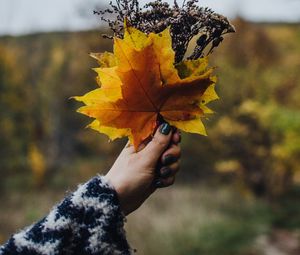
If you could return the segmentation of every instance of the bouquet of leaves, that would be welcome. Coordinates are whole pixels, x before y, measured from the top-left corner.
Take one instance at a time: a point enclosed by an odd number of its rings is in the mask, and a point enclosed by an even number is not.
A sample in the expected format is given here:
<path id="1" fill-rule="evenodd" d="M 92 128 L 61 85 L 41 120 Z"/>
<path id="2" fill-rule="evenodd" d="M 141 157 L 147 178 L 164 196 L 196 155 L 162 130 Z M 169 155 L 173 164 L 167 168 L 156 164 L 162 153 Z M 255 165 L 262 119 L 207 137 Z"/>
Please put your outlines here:
<path id="1" fill-rule="evenodd" d="M 108 52 L 91 54 L 98 62 L 100 67 L 94 69 L 98 74 L 97 78 L 98 88 L 84 95 L 74 98 L 86 104 L 77 111 L 94 118 L 89 127 L 107 135 L 112 140 L 122 137 L 127 136 L 136 149 L 141 143 L 152 135 L 159 124 L 164 121 L 181 130 L 188 132 L 206 135 L 206 131 L 201 119 L 214 112 L 207 107 L 208 102 L 218 99 L 215 89 L 216 77 L 213 73 L 214 69 L 208 66 L 209 56 L 218 45 L 222 42 L 224 34 L 234 32 L 234 28 L 225 17 L 215 13 L 210 9 L 197 6 L 197 0 L 184 1 L 181 7 L 175 0 L 173 6 L 160 0 L 151 2 L 140 8 L 138 0 L 117 0 L 116 4 L 110 3 L 110 9 L 95 11 L 103 21 L 107 22 L 114 33 L 113 36 L 104 35 L 104 37 L 113 39 L 114 47 L 113 53 Z M 188 46 L 193 38 L 197 39 L 192 55 L 186 56 Z M 114 17 L 113 21 L 106 16 Z"/>

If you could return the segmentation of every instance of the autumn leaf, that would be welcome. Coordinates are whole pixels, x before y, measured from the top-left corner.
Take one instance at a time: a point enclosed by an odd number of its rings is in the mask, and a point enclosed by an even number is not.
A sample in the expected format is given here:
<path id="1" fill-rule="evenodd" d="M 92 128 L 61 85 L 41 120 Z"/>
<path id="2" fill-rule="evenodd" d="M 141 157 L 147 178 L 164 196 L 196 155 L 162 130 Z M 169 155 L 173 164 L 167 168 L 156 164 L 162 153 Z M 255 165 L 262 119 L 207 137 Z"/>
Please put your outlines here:
<path id="1" fill-rule="evenodd" d="M 185 60 L 175 66 L 175 53 L 172 48 L 172 41 L 169 28 L 158 34 L 152 33 L 148 35 L 132 27 L 125 27 L 124 39 L 114 38 L 114 53 L 91 54 L 99 63 L 100 67 L 93 69 L 98 73 L 97 82 L 100 87 L 80 97 L 75 97 L 76 100 L 81 101 L 86 104 L 77 111 L 96 119 L 88 126 L 109 136 L 111 140 L 127 135 L 136 148 L 155 131 L 158 120 L 163 120 L 184 131 L 206 135 L 205 128 L 201 120 L 206 114 L 213 112 L 205 105 L 218 97 L 214 89 L 216 78 L 212 73 L 213 69 L 208 67 L 208 57 L 195 60 Z"/>

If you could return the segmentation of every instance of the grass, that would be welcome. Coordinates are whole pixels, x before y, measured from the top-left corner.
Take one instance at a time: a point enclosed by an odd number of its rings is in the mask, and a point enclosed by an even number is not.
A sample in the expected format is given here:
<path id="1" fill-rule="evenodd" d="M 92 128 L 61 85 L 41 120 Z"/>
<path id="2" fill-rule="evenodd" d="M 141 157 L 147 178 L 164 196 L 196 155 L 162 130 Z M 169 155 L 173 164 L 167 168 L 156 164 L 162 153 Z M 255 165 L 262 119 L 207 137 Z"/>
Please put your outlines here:
<path id="1" fill-rule="evenodd" d="M 220 254 L 245 254 L 244 251 L 252 251 L 257 237 L 267 232 L 270 226 L 266 208 L 257 201 L 250 197 L 246 199 L 236 194 L 231 187 L 222 186 L 214 188 L 200 183 L 196 183 L 192 185 L 176 184 L 173 188 L 161 189 L 156 193 L 138 210 L 128 217 L 126 228 L 130 245 L 138 250 L 138 254 L 150 255 L 155 254 L 175 255 L 180 254 L 205 254 L 209 255 Z M 49 179 L 47 184 L 39 188 L 26 185 L 24 175 L 20 176 L 20 182 L 14 175 L 14 183 L 9 183 L 15 187 L 4 193 L 0 207 L 0 242 L 4 242 L 13 233 L 46 215 L 53 205 L 65 196 L 67 190 L 73 190 L 77 184 L 84 181 L 88 178 L 82 172 L 85 167 L 91 176 L 97 173 L 94 169 L 99 169 L 100 160 L 96 160 L 86 168 L 86 163 L 78 161 L 72 168 L 62 169 Z M 67 176 L 74 176 L 67 180 Z"/>
<path id="2" fill-rule="evenodd" d="M 194 255 L 199 254 L 210 255 L 255 254 L 259 254 L 259 247 L 256 247 L 256 241 L 258 237 L 267 233 L 270 229 L 270 216 L 267 207 L 252 199 L 245 199 L 241 197 L 237 197 L 231 188 L 221 186 L 215 190 L 207 186 L 203 186 L 199 184 L 192 187 L 180 186 L 160 191 L 156 194 L 143 206 L 135 213 L 128 217 L 127 231 L 133 247 L 137 249 L 138 253 L 150 255 L 155 254 L 167 254 L 177 255 L 181 254 Z"/>

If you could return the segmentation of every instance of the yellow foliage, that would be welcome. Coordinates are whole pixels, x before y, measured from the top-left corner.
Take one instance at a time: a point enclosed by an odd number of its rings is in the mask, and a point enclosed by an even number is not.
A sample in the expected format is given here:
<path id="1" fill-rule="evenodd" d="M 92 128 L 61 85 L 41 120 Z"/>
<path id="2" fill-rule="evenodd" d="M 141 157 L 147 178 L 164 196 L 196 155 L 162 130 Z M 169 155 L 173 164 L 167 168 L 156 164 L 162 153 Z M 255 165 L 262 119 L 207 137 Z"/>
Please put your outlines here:
<path id="1" fill-rule="evenodd" d="M 40 184 L 42 183 L 45 173 L 46 169 L 46 164 L 44 156 L 42 153 L 35 144 L 32 144 L 30 147 L 28 156 L 28 160 L 34 177 L 35 183 L 39 185 Z"/>

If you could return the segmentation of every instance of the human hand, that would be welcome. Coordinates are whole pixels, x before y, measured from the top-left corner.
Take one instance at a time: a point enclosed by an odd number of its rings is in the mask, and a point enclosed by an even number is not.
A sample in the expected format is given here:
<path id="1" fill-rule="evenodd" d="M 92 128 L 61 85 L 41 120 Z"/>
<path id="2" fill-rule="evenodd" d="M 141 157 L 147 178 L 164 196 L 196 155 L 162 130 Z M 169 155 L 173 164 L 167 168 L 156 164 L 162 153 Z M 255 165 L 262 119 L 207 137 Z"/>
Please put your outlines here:
<path id="1" fill-rule="evenodd" d="M 122 211 L 127 215 L 138 208 L 157 188 L 167 187 L 173 184 L 175 180 L 175 176 L 179 169 L 179 160 L 181 151 L 179 145 L 181 137 L 179 131 L 173 131 L 169 124 L 165 123 L 159 127 L 151 141 L 147 144 L 142 144 L 137 153 L 132 145 L 127 144 L 120 154 L 112 167 L 107 174 L 106 178 L 115 189 L 118 195 Z"/>

